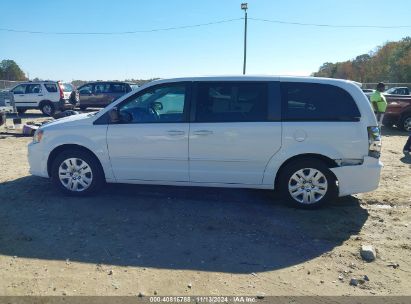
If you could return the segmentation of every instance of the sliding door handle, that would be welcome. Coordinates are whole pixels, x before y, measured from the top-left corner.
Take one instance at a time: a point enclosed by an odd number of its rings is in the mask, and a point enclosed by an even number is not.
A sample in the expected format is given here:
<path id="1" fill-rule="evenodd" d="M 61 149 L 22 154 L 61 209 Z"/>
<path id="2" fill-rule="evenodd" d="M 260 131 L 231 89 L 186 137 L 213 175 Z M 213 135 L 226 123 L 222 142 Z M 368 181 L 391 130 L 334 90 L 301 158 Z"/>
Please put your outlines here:
<path id="1" fill-rule="evenodd" d="M 185 134 L 185 132 L 180 130 L 171 130 L 167 131 L 167 134 L 171 136 L 177 136 L 181 135 L 180 136 Z"/>
<path id="2" fill-rule="evenodd" d="M 197 130 L 193 132 L 194 135 L 198 135 L 202 136 L 211 135 L 213 134 L 213 131 L 209 130 Z"/>

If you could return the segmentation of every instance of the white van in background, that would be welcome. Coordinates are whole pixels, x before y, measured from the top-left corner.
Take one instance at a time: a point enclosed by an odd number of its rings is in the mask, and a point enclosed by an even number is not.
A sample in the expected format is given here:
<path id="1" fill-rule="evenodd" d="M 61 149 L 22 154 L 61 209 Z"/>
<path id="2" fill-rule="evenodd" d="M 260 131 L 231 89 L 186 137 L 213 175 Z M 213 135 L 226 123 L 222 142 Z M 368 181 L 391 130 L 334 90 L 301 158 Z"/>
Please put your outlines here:
<path id="1" fill-rule="evenodd" d="M 276 189 L 293 205 L 305 208 L 314 208 L 337 197 L 375 190 L 378 186 L 382 165 L 379 159 L 381 144 L 380 132 L 369 102 L 358 86 L 349 81 L 306 77 L 266 77 L 237 76 L 233 77 L 203 77 L 168 79 L 153 81 L 123 96 L 99 112 L 70 116 L 42 126 L 36 133 L 29 147 L 30 170 L 32 174 L 51 178 L 56 186 L 67 194 L 84 195 L 97 191 L 104 182 L 193 186 Z"/>

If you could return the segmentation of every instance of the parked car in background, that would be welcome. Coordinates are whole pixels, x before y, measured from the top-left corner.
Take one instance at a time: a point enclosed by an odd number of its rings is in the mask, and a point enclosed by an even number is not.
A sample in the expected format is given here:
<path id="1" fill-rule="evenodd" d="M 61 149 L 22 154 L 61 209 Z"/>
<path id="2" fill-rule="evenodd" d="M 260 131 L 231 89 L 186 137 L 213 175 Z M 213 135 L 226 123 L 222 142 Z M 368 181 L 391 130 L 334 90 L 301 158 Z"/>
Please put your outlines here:
<path id="1" fill-rule="evenodd" d="M 386 126 L 391 126 L 395 125 L 399 128 L 406 131 L 411 131 L 411 95 L 405 96 L 407 95 L 385 95 L 388 104 L 384 118 L 383 124 Z"/>
<path id="2" fill-rule="evenodd" d="M 81 110 L 85 110 L 88 107 L 98 108 L 102 108 L 108 105 L 118 98 L 125 94 L 130 92 L 138 87 L 138 85 L 132 83 L 124 82 L 108 82 L 96 82 L 88 83 L 78 88 L 80 99 L 80 104 L 79 106 Z"/>
<path id="3" fill-rule="evenodd" d="M 358 86 L 350 81 L 307 77 L 268 77 L 237 76 L 233 77 L 203 77 L 166 79 L 150 82 L 137 90 L 120 98 L 99 112 L 79 114 L 46 124 L 37 130 L 29 147 L 30 172 L 35 175 L 51 178 L 57 188 L 68 194 L 77 195 L 86 195 L 98 190 L 105 182 L 191 186 L 278 189 L 285 199 L 295 206 L 306 208 L 317 207 L 340 196 L 369 191 L 377 189 L 382 165 L 379 160 L 381 144 L 380 132 L 371 105 Z"/>
<path id="4" fill-rule="evenodd" d="M 363 93 L 367 96 L 368 99 L 370 99 L 370 96 L 376 91 L 373 89 L 362 89 Z"/>
<path id="5" fill-rule="evenodd" d="M 394 87 L 389 89 L 384 92 L 385 95 L 410 95 L 410 91 L 408 87 Z"/>
<path id="6" fill-rule="evenodd" d="M 38 81 L 34 82 L 29 81 L 29 82 L 20 83 L 9 91 L 13 92 L 15 105 L 18 113 L 23 113 L 29 109 L 39 109 L 46 115 L 52 116 L 56 111 L 60 111 L 68 109 L 72 109 L 78 105 L 78 99 L 74 98 L 70 98 L 72 92 L 65 94 L 64 89 L 64 85 L 58 81 Z"/>
<path id="7" fill-rule="evenodd" d="M 79 103 L 79 93 L 78 91 L 73 84 L 68 83 L 64 83 L 62 84 L 64 97 L 65 100 L 69 99 L 72 104 L 74 102 L 77 106 Z"/>

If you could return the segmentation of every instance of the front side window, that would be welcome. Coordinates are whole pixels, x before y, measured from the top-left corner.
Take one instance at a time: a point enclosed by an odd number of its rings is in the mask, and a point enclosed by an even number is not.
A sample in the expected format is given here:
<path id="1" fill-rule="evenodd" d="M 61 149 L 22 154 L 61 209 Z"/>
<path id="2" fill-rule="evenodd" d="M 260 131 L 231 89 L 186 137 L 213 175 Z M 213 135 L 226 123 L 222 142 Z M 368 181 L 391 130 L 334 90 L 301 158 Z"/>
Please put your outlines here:
<path id="1" fill-rule="evenodd" d="M 343 89 L 332 85 L 312 83 L 286 82 L 282 82 L 281 86 L 283 105 L 283 120 L 294 121 L 358 121 L 361 116 L 355 101 L 349 93 Z"/>
<path id="2" fill-rule="evenodd" d="M 238 83 L 226 82 L 221 82 L 217 83 L 199 83 L 197 92 L 196 119 L 197 122 L 242 122 L 267 121 L 268 106 L 267 97 L 267 84 L 254 82 L 242 82 Z"/>
<path id="3" fill-rule="evenodd" d="M 186 86 L 181 84 L 176 85 L 166 85 L 153 88 L 149 88 L 138 94 L 131 97 L 118 107 L 120 116 L 121 122 L 126 123 L 159 123 L 182 122 L 184 121 L 184 111 L 186 100 Z"/>
<path id="4" fill-rule="evenodd" d="M 41 89 L 40 84 L 29 84 L 31 85 L 27 85 L 26 89 L 26 93 L 29 94 L 33 94 L 40 93 L 41 91 Z"/>
<path id="5" fill-rule="evenodd" d="M 85 85 L 80 88 L 79 91 L 80 94 L 92 94 L 93 88 L 93 87 L 90 83 L 89 85 Z"/>
<path id="6" fill-rule="evenodd" d="M 12 90 L 14 94 L 25 94 L 26 89 L 26 85 L 24 84 L 20 85 L 19 85 Z"/>

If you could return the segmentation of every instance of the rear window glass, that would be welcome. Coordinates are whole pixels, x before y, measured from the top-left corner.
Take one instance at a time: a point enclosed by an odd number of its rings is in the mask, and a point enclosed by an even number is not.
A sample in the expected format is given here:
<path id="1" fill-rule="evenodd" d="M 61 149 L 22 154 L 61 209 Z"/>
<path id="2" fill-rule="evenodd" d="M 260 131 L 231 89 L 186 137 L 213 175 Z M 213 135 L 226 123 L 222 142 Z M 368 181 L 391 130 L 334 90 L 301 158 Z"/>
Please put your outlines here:
<path id="1" fill-rule="evenodd" d="M 201 122 L 236 122 L 267 121 L 268 112 L 267 91 L 267 84 L 261 83 L 242 82 L 240 83 L 221 82 L 219 83 L 198 83 L 196 117 L 196 121 Z"/>
<path id="2" fill-rule="evenodd" d="M 53 93 L 57 92 L 57 88 L 56 84 L 44 84 L 44 85 L 48 92 Z"/>
<path id="3" fill-rule="evenodd" d="M 281 84 L 283 104 L 283 120 L 300 121 L 358 121 L 361 116 L 357 106 L 351 95 L 343 89 L 332 85 L 311 83 L 299 83 L 285 82 Z"/>
<path id="4" fill-rule="evenodd" d="M 62 84 L 63 90 L 65 92 L 72 92 L 73 90 L 73 86 L 70 84 L 65 83 L 67 84 Z"/>

